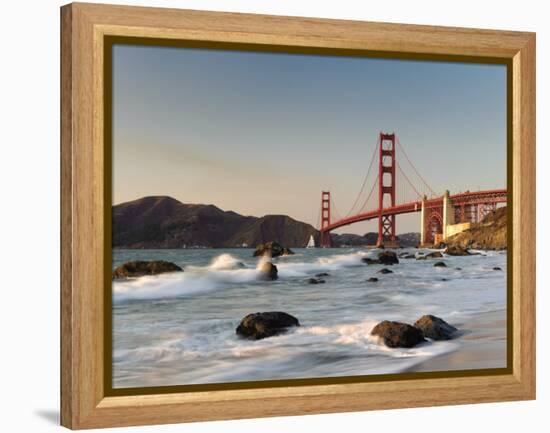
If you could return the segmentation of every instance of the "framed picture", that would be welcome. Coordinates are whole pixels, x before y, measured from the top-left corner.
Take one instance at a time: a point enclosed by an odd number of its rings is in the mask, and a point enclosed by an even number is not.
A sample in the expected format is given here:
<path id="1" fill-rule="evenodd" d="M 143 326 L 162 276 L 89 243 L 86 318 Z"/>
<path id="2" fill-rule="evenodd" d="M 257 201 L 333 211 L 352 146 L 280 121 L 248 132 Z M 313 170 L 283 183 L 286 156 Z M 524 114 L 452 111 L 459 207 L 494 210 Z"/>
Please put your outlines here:
<path id="1" fill-rule="evenodd" d="M 62 424 L 72 429 L 530 399 L 535 399 L 535 34 L 528 33 L 72 3 L 61 8 L 61 99 L 62 222 L 61 314 Z"/>

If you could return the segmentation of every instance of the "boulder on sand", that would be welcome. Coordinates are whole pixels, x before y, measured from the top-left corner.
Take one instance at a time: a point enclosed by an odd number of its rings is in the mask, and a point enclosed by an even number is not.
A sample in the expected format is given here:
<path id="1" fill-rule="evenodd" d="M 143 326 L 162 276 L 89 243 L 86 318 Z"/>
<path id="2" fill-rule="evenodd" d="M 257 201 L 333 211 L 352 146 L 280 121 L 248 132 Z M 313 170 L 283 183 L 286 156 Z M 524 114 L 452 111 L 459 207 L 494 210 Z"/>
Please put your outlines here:
<path id="1" fill-rule="evenodd" d="M 253 254 L 254 257 L 268 255 L 272 257 L 282 256 L 295 254 L 290 249 L 281 245 L 277 242 L 272 241 L 257 245 L 256 249 Z"/>
<path id="2" fill-rule="evenodd" d="M 263 262 L 259 268 L 261 275 L 264 279 L 271 280 L 276 280 L 278 277 L 278 270 L 276 266 L 270 262 Z"/>
<path id="3" fill-rule="evenodd" d="M 412 348 L 418 344 L 426 341 L 421 331 L 417 328 L 411 325 L 399 322 L 389 321 L 383 321 L 376 325 L 371 332 L 371 335 L 380 337 L 385 345 L 391 348 Z"/>
<path id="4" fill-rule="evenodd" d="M 156 260 L 152 261 L 133 261 L 127 262 L 119 266 L 113 271 L 112 276 L 113 279 L 119 279 L 149 275 L 155 275 L 170 272 L 182 272 L 183 270 L 181 267 L 171 262 L 160 260 Z"/>
<path id="5" fill-rule="evenodd" d="M 291 315 L 284 312 L 276 312 L 266 312 L 249 314 L 242 319 L 236 330 L 236 334 L 249 339 L 261 339 L 286 332 L 289 327 L 300 326 L 298 319 Z"/>
<path id="6" fill-rule="evenodd" d="M 415 327 L 421 330 L 425 337 L 429 338 L 433 340 L 447 340 L 452 339 L 457 330 L 458 329 L 449 324 L 441 318 L 431 315 L 425 315 L 418 319 L 415 323 Z"/>

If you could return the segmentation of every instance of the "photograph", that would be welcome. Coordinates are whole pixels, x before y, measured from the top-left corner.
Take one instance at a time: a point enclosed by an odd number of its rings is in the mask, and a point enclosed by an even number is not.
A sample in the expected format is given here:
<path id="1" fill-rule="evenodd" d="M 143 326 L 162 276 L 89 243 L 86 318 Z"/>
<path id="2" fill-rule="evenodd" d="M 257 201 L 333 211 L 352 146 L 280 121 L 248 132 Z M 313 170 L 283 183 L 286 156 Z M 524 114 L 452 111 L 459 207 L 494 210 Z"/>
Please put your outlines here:
<path id="1" fill-rule="evenodd" d="M 487 371 L 509 367 L 509 250 L 511 196 L 509 192 L 509 72 L 506 64 L 495 62 L 390 57 L 312 52 L 230 49 L 226 47 L 141 44 L 139 39 L 115 42 L 110 48 L 110 124 L 111 237 L 110 268 L 112 389 L 313 379 L 373 377 L 382 375 Z"/>

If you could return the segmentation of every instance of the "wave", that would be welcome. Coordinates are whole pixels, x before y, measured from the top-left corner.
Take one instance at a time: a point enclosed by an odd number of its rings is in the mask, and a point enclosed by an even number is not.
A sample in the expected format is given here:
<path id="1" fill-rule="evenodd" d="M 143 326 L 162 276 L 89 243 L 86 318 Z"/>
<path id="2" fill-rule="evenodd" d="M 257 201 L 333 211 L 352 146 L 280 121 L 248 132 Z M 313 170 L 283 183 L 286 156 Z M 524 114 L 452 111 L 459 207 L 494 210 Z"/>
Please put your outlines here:
<path id="1" fill-rule="evenodd" d="M 143 277 L 113 282 L 113 300 L 114 304 L 134 300 L 148 300 L 191 296 L 223 289 L 237 284 L 250 283 L 261 280 L 261 274 L 260 269 L 264 262 L 269 261 L 270 257 L 262 257 L 256 262 L 254 267 L 248 267 L 238 259 L 230 254 L 225 253 L 213 258 L 208 266 L 187 266 L 184 272 Z M 335 271 L 346 267 L 363 266 L 360 259 L 368 255 L 363 251 L 350 254 L 343 254 L 319 258 L 313 262 L 276 262 L 279 272 L 279 278 L 305 277 L 314 273 L 324 271 Z"/>

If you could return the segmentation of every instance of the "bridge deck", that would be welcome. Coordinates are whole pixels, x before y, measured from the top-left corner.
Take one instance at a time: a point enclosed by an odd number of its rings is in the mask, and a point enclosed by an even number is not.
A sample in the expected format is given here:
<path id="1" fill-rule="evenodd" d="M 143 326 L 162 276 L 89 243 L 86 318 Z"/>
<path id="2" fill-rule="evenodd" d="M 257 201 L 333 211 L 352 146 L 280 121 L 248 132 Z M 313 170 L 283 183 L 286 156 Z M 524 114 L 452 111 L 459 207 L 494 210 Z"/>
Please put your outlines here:
<path id="1" fill-rule="evenodd" d="M 416 201 L 398 205 L 380 210 L 378 209 L 347 217 L 331 223 L 321 231 L 328 232 L 337 228 L 362 221 L 366 221 L 383 216 L 395 215 L 418 212 L 422 209 L 422 201 Z M 497 203 L 502 203 L 507 202 L 507 189 L 498 189 L 496 190 L 491 190 L 472 192 L 466 192 L 449 196 L 454 206 L 465 206 L 478 204 Z M 427 199 L 425 203 L 426 208 L 441 207 L 443 202 L 443 197 L 437 197 L 439 198 Z"/>

